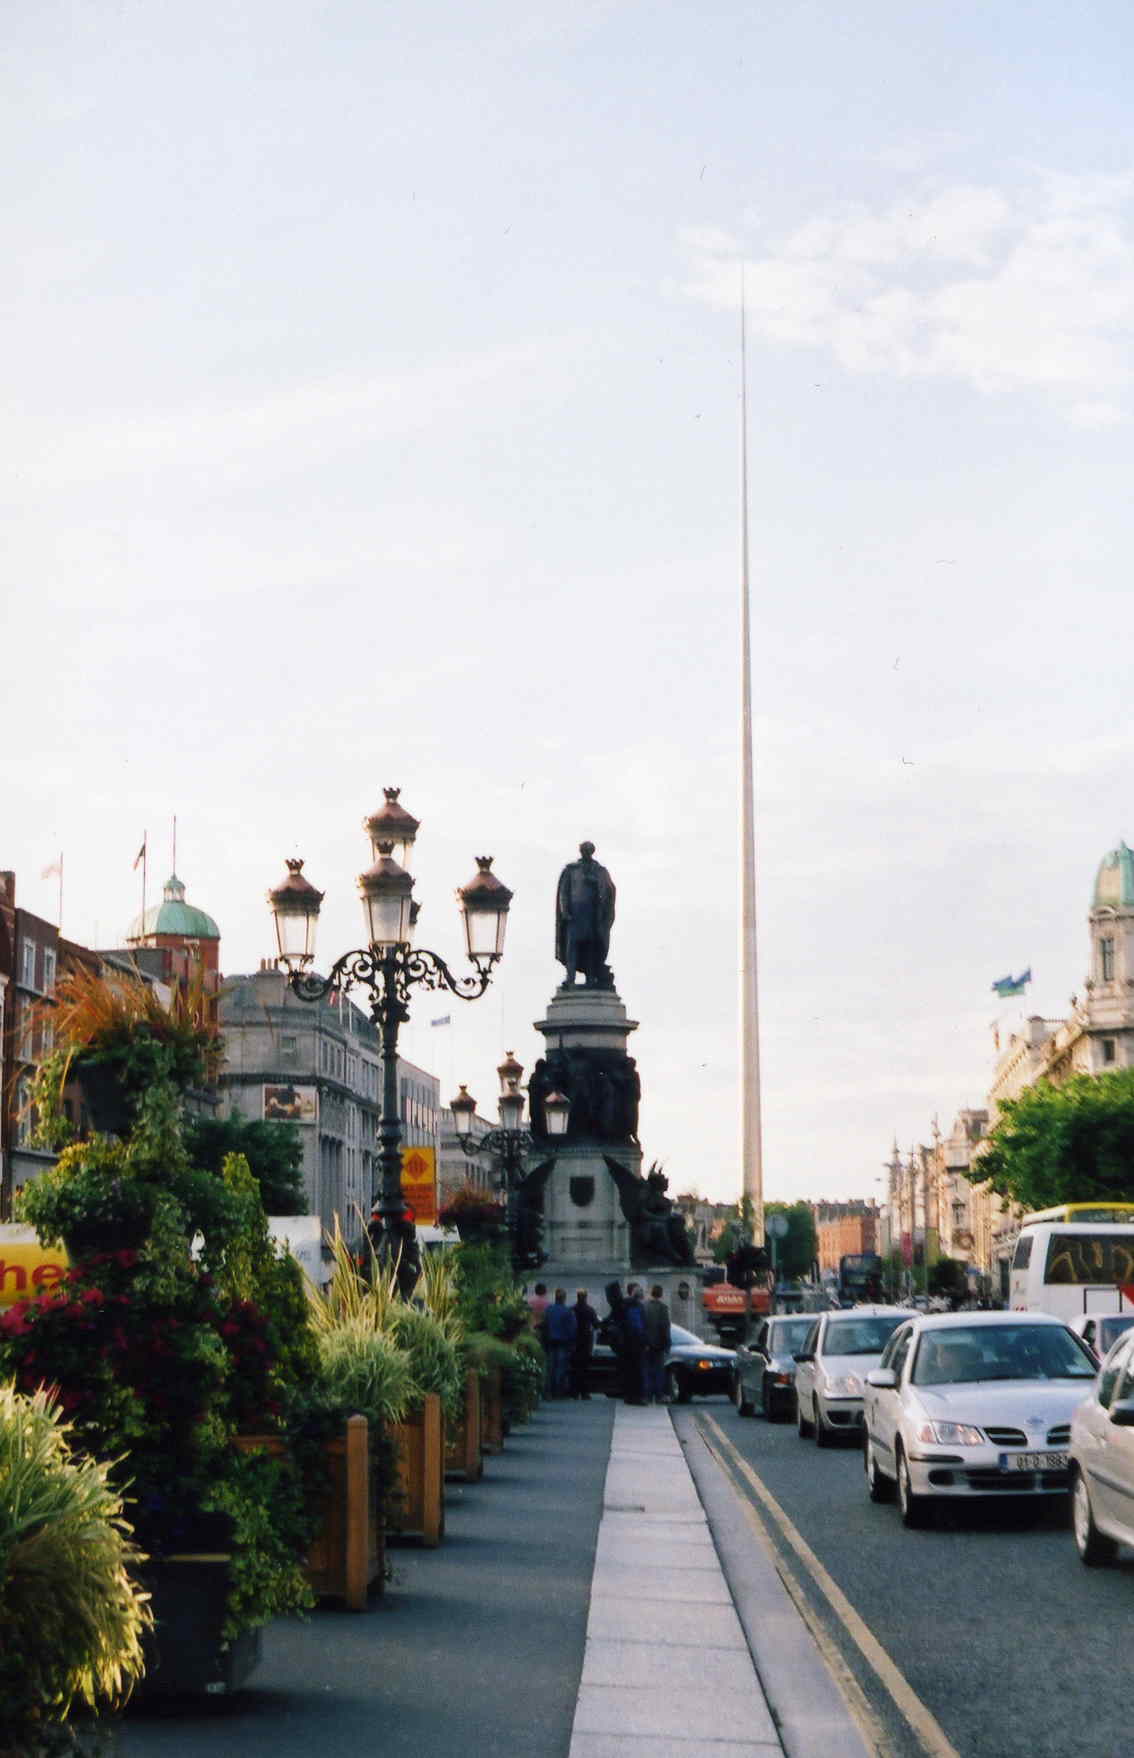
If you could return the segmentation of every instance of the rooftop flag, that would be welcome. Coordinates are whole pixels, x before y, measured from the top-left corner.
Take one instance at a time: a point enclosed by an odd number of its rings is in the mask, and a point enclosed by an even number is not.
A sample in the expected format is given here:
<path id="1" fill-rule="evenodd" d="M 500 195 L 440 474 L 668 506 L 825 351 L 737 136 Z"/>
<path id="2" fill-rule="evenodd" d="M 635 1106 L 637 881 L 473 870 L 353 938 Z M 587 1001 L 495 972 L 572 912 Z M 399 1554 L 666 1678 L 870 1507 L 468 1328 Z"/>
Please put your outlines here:
<path id="1" fill-rule="evenodd" d="M 133 867 L 135 871 L 145 858 L 147 845 L 145 835 L 142 843 L 133 862 Z"/>
<path id="2" fill-rule="evenodd" d="M 451 1015 L 448 1014 L 431 1020 L 429 1024 L 433 1027 L 446 1026 L 451 1024 Z"/>
<path id="3" fill-rule="evenodd" d="M 1032 979 L 1031 967 L 1029 967 L 1017 977 L 1006 976 L 993 982 L 991 988 L 1001 998 L 1022 994 Z"/>

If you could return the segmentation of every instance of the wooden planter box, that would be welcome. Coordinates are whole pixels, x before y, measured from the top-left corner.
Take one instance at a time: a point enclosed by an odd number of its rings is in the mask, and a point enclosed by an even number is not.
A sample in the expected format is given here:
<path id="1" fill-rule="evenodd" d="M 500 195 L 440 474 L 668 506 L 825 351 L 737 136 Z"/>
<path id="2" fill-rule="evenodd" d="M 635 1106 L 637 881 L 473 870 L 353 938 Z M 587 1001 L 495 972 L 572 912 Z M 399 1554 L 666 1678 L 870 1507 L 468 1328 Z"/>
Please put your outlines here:
<path id="1" fill-rule="evenodd" d="M 440 1543 L 444 1530 L 444 1472 L 445 1450 L 443 1417 L 440 1396 L 426 1393 L 422 1403 L 403 1423 L 393 1426 L 390 1432 L 395 1446 L 398 1500 L 387 1516 L 388 1534 L 418 1540 L 430 1548 Z"/>
<path id="2" fill-rule="evenodd" d="M 504 1426 L 502 1388 L 502 1371 L 498 1368 L 492 1368 L 480 1380 L 480 1404 L 481 1452 L 491 1456 L 502 1452 L 504 1441 Z"/>
<path id="3" fill-rule="evenodd" d="M 351 1610 L 365 1610 L 370 1589 L 384 1590 L 385 1552 L 382 1512 L 371 1490 L 369 1424 L 362 1415 L 348 1417 L 343 1433 L 326 1442 L 326 1458 L 329 1480 L 320 1512 L 319 1524 L 306 1561 L 306 1573 L 313 1592 L 320 1598 L 340 1599 Z M 280 1436 L 236 1436 L 235 1443 L 241 1451 L 264 1450 L 275 1456 L 282 1456 L 286 1444 Z"/>
<path id="4" fill-rule="evenodd" d="M 477 1371 L 469 1369 L 465 1377 L 465 1393 L 463 1413 L 460 1422 L 447 1432 L 445 1455 L 445 1476 L 460 1477 L 469 1482 L 478 1481 L 483 1473 L 481 1445 L 481 1410 L 480 1379 Z"/>
<path id="5" fill-rule="evenodd" d="M 140 1582 L 150 1594 L 155 1626 L 143 1639 L 147 1669 L 133 1699 L 143 1703 L 166 1697 L 227 1694 L 239 1690 L 259 1661 L 261 1653 L 261 1629 L 246 1631 L 229 1644 L 222 1638 L 229 1582 L 229 1557 L 219 1554 L 174 1556 L 145 1562 L 139 1571 Z"/>

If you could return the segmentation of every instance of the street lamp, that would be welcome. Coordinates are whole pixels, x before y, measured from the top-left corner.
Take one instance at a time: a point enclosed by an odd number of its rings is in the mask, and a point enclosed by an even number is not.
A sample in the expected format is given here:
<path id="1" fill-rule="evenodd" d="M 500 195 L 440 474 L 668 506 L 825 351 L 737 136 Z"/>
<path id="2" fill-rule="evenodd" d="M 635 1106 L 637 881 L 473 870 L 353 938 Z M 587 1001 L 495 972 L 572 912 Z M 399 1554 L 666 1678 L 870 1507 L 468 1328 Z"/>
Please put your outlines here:
<path id="1" fill-rule="evenodd" d="M 439 955 L 410 943 L 417 907 L 412 895 L 413 880 L 407 868 L 419 824 L 399 803 L 399 789 L 387 788 L 384 805 L 364 822 L 372 841 L 373 864 L 358 879 L 366 944 L 341 956 L 324 979 L 312 972 L 317 922 L 323 895 L 302 876 L 302 861 L 288 860 L 288 877 L 267 895 L 275 922 L 280 961 L 288 971 L 290 985 L 300 1000 L 315 1002 L 358 985 L 368 992 L 370 1015 L 380 1034 L 383 1080 L 379 1137 L 380 1187 L 375 1208 L 382 1221 L 382 1255 L 386 1261 L 402 1260 L 399 1282 L 404 1294 L 412 1290 L 418 1269 L 415 1226 L 405 1217 L 401 1183 L 401 1133 L 397 1081 L 397 1043 L 399 1027 L 409 1019 L 409 991 L 417 984 L 428 990 L 446 989 L 462 1000 L 475 1000 L 484 993 L 502 953 L 511 892 L 491 871 L 492 857 L 477 857 L 477 874 L 456 893 L 465 928 L 466 951 L 476 975 L 456 977 Z"/>
<path id="2" fill-rule="evenodd" d="M 535 1143 L 532 1134 L 523 1122 L 524 1096 L 520 1085 L 523 1069 L 509 1050 L 497 1071 L 500 1082 L 498 1102 L 499 1126 L 474 1140 L 472 1126 L 477 1104 L 465 1085 L 460 1086 L 458 1094 L 450 1103 L 456 1135 L 463 1152 L 470 1160 L 480 1154 L 491 1156 L 497 1168 L 497 1186 L 506 1193 L 508 1227 L 514 1268 L 518 1271 L 531 1265 L 521 1261 L 527 1254 L 521 1249 L 518 1226 L 518 1195 L 526 1173 L 525 1157 Z M 567 1132 L 571 1102 L 561 1093 L 551 1092 L 543 1102 L 548 1137 L 562 1138 Z"/>

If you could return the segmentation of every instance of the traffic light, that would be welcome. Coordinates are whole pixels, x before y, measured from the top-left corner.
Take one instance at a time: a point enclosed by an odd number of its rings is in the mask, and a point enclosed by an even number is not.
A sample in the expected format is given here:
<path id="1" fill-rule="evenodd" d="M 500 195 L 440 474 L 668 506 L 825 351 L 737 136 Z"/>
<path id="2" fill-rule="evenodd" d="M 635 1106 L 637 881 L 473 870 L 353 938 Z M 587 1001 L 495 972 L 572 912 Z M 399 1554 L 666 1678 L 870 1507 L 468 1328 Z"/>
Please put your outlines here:
<path id="1" fill-rule="evenodd" d="M 744 1289 L 750 1289 L 755 1283 L 758 1274 L 769 1269 L 770 1260 L 766 1250 L 749 1243 L 741 1246 L 727 1258 L 728 1279 L 731 1285 Z"/>

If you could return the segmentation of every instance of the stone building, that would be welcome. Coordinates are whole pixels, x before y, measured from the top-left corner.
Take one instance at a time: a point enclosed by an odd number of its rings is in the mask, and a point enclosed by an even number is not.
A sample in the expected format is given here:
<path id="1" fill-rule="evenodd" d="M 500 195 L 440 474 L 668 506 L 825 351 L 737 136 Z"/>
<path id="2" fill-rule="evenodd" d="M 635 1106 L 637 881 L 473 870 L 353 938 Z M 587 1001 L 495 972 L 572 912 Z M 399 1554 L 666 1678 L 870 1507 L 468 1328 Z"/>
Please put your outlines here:
<path id="1" fill-rule="evenodd" d="M 277 1118 L 297 1123 L 303 1146 L 302 1168 L 310 1211 L 329 1229 L 337 1213 L 350 1237 L 368 1217 L 380 1178 L 377 1135 L 381 1109 L 381 1062 L 377 1032 L 368 1015 L 346 995 L 311 1004 L 298 998 L 289 985 L 285 972 L 266 959 L 255 973 L 225 977 L 220 1000 L 220 1021 L 226 1050 L 220 1080 L 223 1105 L 250 1119 Z M 399 1057 L 398 1088 L 404 1146 L 441 1147 L 440 1088 L 438 1078 Z"/>

